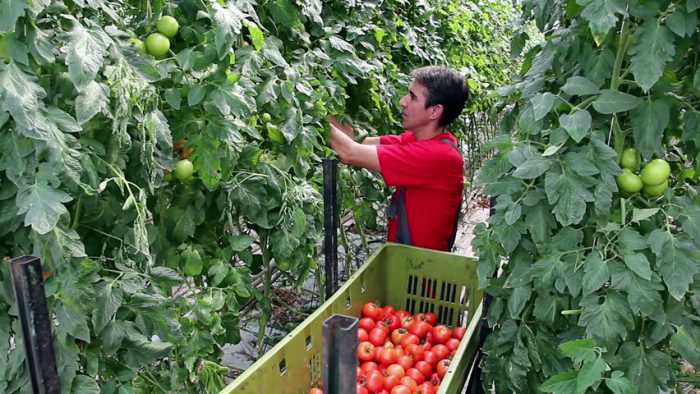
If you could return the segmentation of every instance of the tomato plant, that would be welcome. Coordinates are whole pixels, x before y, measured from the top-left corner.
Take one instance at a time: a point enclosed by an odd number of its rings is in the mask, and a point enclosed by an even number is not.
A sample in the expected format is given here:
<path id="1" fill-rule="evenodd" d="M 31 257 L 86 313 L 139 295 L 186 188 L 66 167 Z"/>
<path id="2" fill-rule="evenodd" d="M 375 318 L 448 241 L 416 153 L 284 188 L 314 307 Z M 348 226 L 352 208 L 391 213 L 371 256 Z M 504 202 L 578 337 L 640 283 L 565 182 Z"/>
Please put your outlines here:
<path id="1" fill-rule="evenodd" d="M 495 202 L 490 223 L 478 226 L 473 246 L 479 252 L 479 284 L 494 297 L 487 318 L 494 330 L 484 342 L 483 387 L 498 392 L 574 392 L 597 391 L 651 393 L 672 390 L 678 378 L 678 364 L 683 358 L 700 368 L 697 353 L 700 335 L 700 309 L 696 300 L 700 284 L 700 237 L 700 191 L 697 186 L 670 176 L 670 162 L 696 168 L 700 157 L 697 55 L 700 33 L 695 22 L 689 28 L 681 21 L 697 19 L 698 4 L 679 1 L 622 2 L 603 11 L 599 2 L 548 0 L 523 2 L 523 19 L 531 21 L 538 31 L 521 30 L 514 41 L 513 53 L 523 53 L 523 64 L 512 86 L 503 89 L 498 108 L 503 108 L 502 134 L 492 142 L 494 157 L 483 166 L 476 181 Z M 642 170 L 638 178 L 636 157 L 632 149 L 638 153 Z"/>

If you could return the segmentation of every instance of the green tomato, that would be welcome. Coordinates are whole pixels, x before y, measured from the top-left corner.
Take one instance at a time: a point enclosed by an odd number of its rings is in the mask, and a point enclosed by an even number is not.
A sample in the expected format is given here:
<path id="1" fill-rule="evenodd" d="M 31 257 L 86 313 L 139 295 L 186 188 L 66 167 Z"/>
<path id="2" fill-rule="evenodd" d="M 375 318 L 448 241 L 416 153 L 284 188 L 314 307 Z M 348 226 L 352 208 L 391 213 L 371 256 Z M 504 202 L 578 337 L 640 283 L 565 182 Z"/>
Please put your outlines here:
<path id="1" fill-rule="evenodd" d="M 667 180 L 662 183 L 658 185 L 647 185 L 643 187 L 643 191 L 646 195 L 653 196 L 658 196 L 662 195 L 667 188 L 668 186 L 668 182 Z"/>
<path id="2" fill-rule="evenodd" d="M 692 180 L 696 178 L 696 170 L 692 167 L 686 167 L 688 168 L 683 168 L 679 177 L 681 179 L 686 180 L 684 179 Z"/>
<path id="3" fill-rule="evenodd" d="M 272 121 L 272 118 L 270 114 L 266 112 L 264 112 L 261 117 L 261 118 L 264 123 L 268 123 Z"/>
<path id="4" fill-rule="evenodd" d="M 634 193 L 639 191 L 643 188 L 644 184 L 642 180 L 639 176 L 635 174 L 628 168 L 624 168 L 622 173 L 616 177 L 617 185 L 623 192 Z"/>
<path id="5" fill-rule="evenodd" d="M 639 165 L 637 149 L 633 148 L 627 148 L 623 150 L 620 159 L 620 164 L 622 168 L 627 168 L 633 170 Z"/>
<path id="6" fill-rule="evenodd" d="M 670 174 L 670 165 L 665 160 L 661 159 L 655 159 L 650 162 L 642 169 L 640 174 L 642 182 L 646 185 L 651 186 L 659 185 L 663 183 L 667 180 Z"/>
<path id="7" fill-rule="evenodd" d="M 276 265 L 278 269 L 285 272 L 289 271 L 292 265 L 291 261 L 285 260 L 279 260 L 281 261 L 276 261 Z"/>
<path id="8" fill-rule="evenodd" d="M 194 169 L 192 162 L 187 159 L 183 159 L 178 162 L 175 167 L 174 173 L 176 178 L 182 181 L 190 179 L 193 175 Z"/>
<path id="9" fill-rule="evenodd" d="M 145 44 L 147 51 L 156 58 L 161 58 L 167 54 L 170 48 L 170 42 L 168 38 L 164 35 L 160 33 L 151 33 L 147 38 Z"/>
<path id="10" fill-rule="evenodd" d="M 171 39 L 173 37 L 178 33 L 179 25 L 176 19 L 171 16 L 162 16 L 158 21 L 156 26 L 158 31 Z"/>
<path id="11" fill-rule="evenodd" d="M 133 46 L 137 48 L 138 52 L 138 53 L 145 54 L 146 52 L 146 47 L 143 41 L 138 38 L 134 37 L 128 39 L 128 42 L 132 44 Z"/>

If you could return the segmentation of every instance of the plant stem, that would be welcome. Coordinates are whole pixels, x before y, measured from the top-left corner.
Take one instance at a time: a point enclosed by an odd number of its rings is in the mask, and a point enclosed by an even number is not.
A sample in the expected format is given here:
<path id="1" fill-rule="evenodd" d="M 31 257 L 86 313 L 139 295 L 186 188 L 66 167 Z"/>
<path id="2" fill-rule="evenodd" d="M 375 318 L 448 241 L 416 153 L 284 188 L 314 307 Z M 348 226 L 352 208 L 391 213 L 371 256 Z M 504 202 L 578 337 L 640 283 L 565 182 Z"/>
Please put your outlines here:
<path id="1" fill-rule="evenodd" d="M 267 301 L 271 300 L 271 279 L 272 273 L 270 267 L 270 253 L 268 245 L 269 239 L 269 233 L 267 229 L 261 229 L 260 234 L 260 245 L 262 253 L 264 276 L 264 283 L 263 296 Z M 261 354 L 263 342 L 264 342 L 266 326 L 270 319 L 271 311 L 267 311 L 263 307 L 258 329 L 258 339 L 257 343 L 258 353 Z"/>
<path id="2" fill-rule="evenodd" d="M 82 195 L 80 195 L 76 204 L 75 212 L 74 213 L 73 222 L 71 226 L 72 229 L 76 229 L 79 225 L 79 221 L 82 205 Z"/>

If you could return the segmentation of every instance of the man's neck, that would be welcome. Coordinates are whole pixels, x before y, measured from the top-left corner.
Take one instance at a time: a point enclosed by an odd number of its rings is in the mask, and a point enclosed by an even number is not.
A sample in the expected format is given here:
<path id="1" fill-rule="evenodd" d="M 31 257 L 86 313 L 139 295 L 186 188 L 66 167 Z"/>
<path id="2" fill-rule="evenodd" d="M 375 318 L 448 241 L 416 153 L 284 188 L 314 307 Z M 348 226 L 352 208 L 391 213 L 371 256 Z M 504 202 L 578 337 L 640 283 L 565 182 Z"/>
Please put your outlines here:
<path id="1" fill-rule="evenodd" d="M 440 127 L 435 128 L 434 126 L 429 128 L 425 128 L 416 130 L 412 130 L 416 138 L 416 140 L 420 140 L 431 139 L 445 131 L 444 128 Z"/>

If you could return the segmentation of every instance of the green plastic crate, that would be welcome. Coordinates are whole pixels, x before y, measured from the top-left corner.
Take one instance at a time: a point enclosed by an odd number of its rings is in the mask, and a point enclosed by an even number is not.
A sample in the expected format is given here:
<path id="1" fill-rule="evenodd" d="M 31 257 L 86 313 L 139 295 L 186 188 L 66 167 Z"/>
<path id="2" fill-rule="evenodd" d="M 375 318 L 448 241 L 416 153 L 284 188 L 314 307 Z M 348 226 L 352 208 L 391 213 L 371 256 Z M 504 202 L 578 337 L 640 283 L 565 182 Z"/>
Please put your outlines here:
<path id="1" fill-rule="evenodd" d="M 322 365 L 322 323 L 330 316 L 335 313 L 359 317 L 363 303 L 370 301 L 394 305 L 397 309 L 404 308 L 413 314 L 423 312 L 435 312 L 438 316 L 438 322 L 452 327 L 461 326 L 469 327 L 441 384 L 439 393 L 457 393 L 464 385 L 477 349 L 475 330 L 480 326 L 482 292 L 477 287 L 476 260 L 464 256 L 395 244 L 387 243 L 376 250 L 364 265 L 328 300 L 286 337 L 223 390 L 221 394 L 265 393 L 306 394 L 311 386 L 320 384 Z"/>

